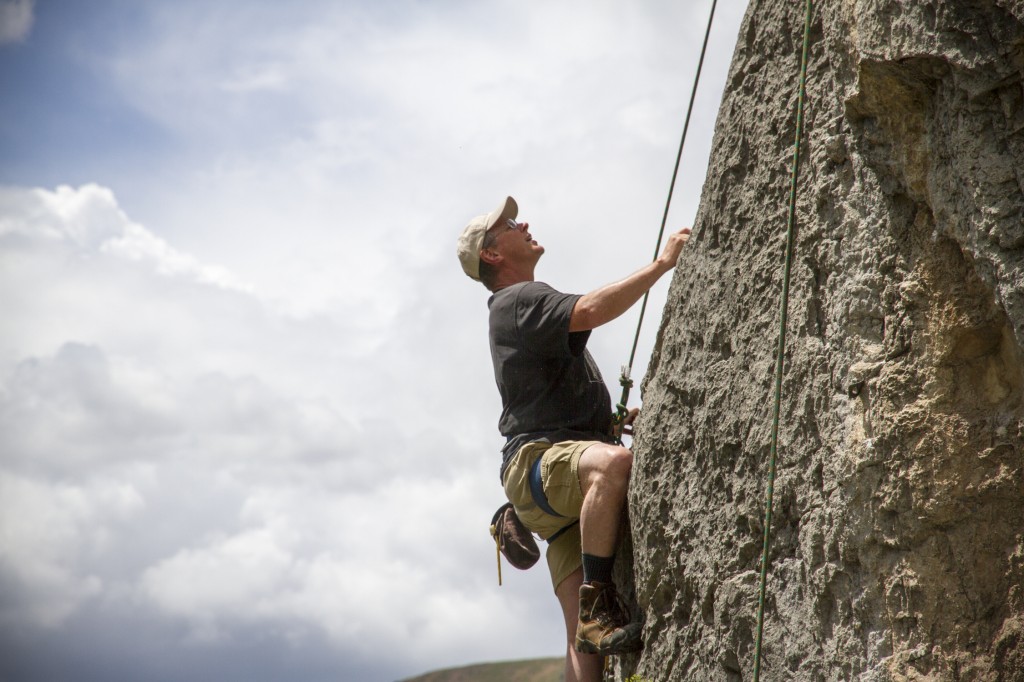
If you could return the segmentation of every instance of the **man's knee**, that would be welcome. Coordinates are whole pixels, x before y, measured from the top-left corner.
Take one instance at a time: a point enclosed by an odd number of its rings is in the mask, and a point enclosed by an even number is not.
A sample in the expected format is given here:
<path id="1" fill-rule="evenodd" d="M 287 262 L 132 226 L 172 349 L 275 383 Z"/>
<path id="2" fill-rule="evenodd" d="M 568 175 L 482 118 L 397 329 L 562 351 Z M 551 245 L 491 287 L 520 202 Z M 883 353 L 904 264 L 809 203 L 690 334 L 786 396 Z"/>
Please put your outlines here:
<path id="1" fill-rule="evenodd" d="M 590 479 L 589 483 L 595 483 L 599 481 L 606 485 L 624 488 L 628 485 L 633 462 L 633 455 L 631 451 L 624 447 L 608 444 L 603 444 L 590 447 L 585 454 L 589 459 L 587 468 Z M 590 486 L 585 484 L 585 488 Z"/>
<path id="2" fill-rule="evenodd" d="M 629 449 L 619 446 L 608 446 L 612 449 L 609 455 L 609 475 L 616 480 L 624 482 L 628 482 L 631 472 L 633 461 L 633 454 Z"/>

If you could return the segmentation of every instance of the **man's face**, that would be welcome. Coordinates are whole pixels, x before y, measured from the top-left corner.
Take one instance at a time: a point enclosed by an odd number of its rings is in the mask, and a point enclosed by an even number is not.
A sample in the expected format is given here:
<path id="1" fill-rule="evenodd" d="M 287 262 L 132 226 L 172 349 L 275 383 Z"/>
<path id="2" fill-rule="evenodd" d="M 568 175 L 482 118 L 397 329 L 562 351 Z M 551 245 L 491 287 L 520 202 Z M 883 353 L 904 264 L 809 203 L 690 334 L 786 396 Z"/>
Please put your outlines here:
<path id="1" fill-rule="evenodd" d="M 520 224 L 510 218 L 506 223 L 494 226 L 489 232 L 487 242 L 491 243 L 490 248 L 496 251 L 506 259 L 518 262 L 523 261 L 531 261 L 535 263 L 544 252 L 544 247 L 538 244 L 529 231 L 529 224 L 524 222 Z"/>

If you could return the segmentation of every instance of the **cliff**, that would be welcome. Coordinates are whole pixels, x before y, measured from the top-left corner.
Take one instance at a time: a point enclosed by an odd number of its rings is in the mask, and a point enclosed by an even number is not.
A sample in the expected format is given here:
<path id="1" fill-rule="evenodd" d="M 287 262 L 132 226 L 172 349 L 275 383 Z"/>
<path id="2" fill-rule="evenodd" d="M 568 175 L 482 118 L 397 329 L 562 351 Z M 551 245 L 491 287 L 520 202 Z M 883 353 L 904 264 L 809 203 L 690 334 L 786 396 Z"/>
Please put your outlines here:
<path id="1" fill-rule="evenodd" d="M 762 680 L 1024 680 L 1024 119 L 1024 4 L 1016 0 L 821 0 L 814 8 L 783 397 L 762 668 Z M 617 662 L 616 679 L 635 674 L 655 680 L 751 680 L 786 212 L 804 3 L 752 0 L 741 30 L 717 123 L 713 152 L 692 239 L 672 283 L 654 355 L 644 385 L 630 504 L 635 605 L 645 618 L 645 651 Z"/>

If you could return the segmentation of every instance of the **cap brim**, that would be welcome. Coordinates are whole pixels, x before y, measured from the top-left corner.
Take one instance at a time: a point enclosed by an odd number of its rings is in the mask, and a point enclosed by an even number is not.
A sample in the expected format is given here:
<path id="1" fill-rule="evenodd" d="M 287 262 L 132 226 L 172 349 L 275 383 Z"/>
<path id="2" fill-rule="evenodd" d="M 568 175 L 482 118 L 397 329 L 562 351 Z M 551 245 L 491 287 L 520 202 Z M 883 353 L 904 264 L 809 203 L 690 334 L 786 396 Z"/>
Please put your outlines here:
<path id="1" fill-rule="evenodd" d="M 518 214 L 518 207 L 516 201 L 509 195 L 502 204 L 488 215 L 487 226 L 488 230 L 499 224 L 511 219 L 514 220 Z"/>

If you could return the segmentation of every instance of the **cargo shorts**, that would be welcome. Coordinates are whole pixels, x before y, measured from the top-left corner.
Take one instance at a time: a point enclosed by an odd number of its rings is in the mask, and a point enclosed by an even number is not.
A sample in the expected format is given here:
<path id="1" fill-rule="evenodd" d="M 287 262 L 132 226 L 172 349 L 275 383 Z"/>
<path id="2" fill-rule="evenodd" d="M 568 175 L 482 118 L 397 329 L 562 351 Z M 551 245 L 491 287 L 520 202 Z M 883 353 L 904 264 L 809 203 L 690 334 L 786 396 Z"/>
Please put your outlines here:
<path id="1" fill-rule="evenodd" d="M 565 441 L 552 444 L 547 442 L 539 441 L 525 444 L 509 462 L 504 479 L 504 489 L 517 514 L 527 528 L 541 536 L 545 540 L 566 527 L 572 525 L 548 545 L 546 556 L 553 587 L 557 588 L 560 583 L 582 565 L 581 535 L 578 521 L 583 501 L 578 471 L 580 458 L 585 450 L 601 441 Z M 541 457 L 541 480 L 549 507 L 563 516 L 553 516 L 545 512 L 534 502 L 530 487 L 529 476 L 533 463 Z"/>

